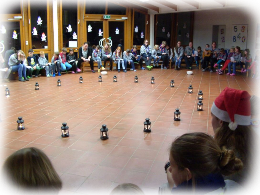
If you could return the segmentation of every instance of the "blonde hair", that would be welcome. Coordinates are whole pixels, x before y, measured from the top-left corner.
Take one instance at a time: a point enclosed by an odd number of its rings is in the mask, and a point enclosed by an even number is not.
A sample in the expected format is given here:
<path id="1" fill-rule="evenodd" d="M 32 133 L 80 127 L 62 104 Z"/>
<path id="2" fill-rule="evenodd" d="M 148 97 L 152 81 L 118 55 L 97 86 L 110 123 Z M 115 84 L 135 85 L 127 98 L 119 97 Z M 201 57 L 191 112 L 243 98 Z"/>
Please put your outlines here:
<path id="1" fill-rule="evenodd" d="M 159 45 L 155 45 L 154 48 L 155 49 L 159 50 L 157 49 L 159 49 Z"/>
<path id="2" fill-rule="evenodd" d="M 130 183 L 122 183 L 124 184 L 119 184 L 118 186 L 114 188 L 110 194 L 111 195 L 116 195 L 127 194 L 131 194 L 144 195 L 144 193 L 137 185 Z"/>
<path id="3" fill-rule="evenodd" d="M 62 186 L 62 183 L 60 178 L 46 154 L 39 149 L 32 147 L 28 148 L 24 148 L 17 151 L 8 157 L 4 163 L 3 168 L 7 176 L 16 186 L 27 189 L 41 189 L 56 190 L 60 190 Z"/>
<path id="4" fill-rule="evenodd" d="M 40 51 L 40 55 L 44 55 L 46 53 L 44 51 Z"/>

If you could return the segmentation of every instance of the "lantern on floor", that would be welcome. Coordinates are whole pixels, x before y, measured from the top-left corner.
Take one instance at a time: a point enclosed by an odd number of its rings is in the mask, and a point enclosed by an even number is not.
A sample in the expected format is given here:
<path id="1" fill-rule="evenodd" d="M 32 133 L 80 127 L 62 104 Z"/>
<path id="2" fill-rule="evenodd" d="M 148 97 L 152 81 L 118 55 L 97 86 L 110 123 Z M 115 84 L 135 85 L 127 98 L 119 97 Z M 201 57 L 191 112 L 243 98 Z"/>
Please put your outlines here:
<path id="1" fill-rule="evenodd" d="M 103 76 L 99 75 L 98 80 L 98 82 L 102 82 L 102 77 Z"/>
<path id="2" fill-rule="evenodd" d="M 203 111 L 203 104 L 201 100 L 197 103 L 197 111 Z"/>
<path id="3" fill-rule="evenodd" d="M 177 108 L 174 113 L 174 121 L 180 121 L 180 115 L 181 113 L 178 108 Z"/>
<path id="4" fill-rule="evenodd" d="M 146 118 L 144 122 L 144 132 L 149 133 L 151 132 L 151 123 L 149 118 Z"/>
<path id="5" fill-rule="evenodd" d="M 171 80 L 170 85 L 170 87 L 174 87 L 174 80 Z"/>
<path id="6" fill-rule="evenodd" d="M 83 83 L 83 77 L 81 75 L 79 78 L 79 83 Z"/>
<path id="7" fill-rule="evenodd" d="M 134 81 L 136 83 L 138 83 L 138 76 L 135 76 Z"/>
<path id="8" fill-rule="evenodd" d="M 202 91 L 199 91 L 198 96 L 198 100 L 203 100 L 203 95 Z"/>
<path id="9" fill-rule="evenodd" d="M 25 129 L 24 124 L 24 119 L 23 121 L 22 117 L 18 117 L 17 124 L 17 130 L 24 130 Z"/>
<path id="10" fill-rule="evenodd" d="M 106 125 L 104 124 L 103 124 L 100 130 L 100 138 L 101 140 L 105 140 L 109 138 L 108 135 L 108 129 Z"/>
<path id="11" fill-rule="evenodd" d="M 151 84 L 154 84 L 155 82 L 155 80 L 153 76 L 151 78 Z"/>
<path id="12" fill-rule="evenodd" d="M 6 87 L 5 92 L 5 96 L 8 97 L 10 96 L 10 89 L 9 91 L 8 87 Z"/>
<path id="13" fill-rule="evenodd" d="M 35 90 L 39 90 L 39 85 L 37 81 L 35 84 Z"/>
<path id="14" fill-rule="evenodd" d="M 191 84 L 188 89 L 188 93 L 191 93 L 189 94 L 193 93 L 193 88 Z"/>
<path id="15" fill-rule="evenodd" d="M 69 137 L 69 126 L 68 128 L 67 123 L 62 123 L 61 129 L 62 135 L 61 133 L 61 137 Z"/>
<path id="16" fill-rule="evenodd" d="M 57 81 L 57 86 L 61 86 L 61 80 L 59 78 Z"/>
<path id="17" fill-rule="evenodd" d="M 117 82 L 117 77 L 116 74 L 113 78 L 113 82 Z"/>

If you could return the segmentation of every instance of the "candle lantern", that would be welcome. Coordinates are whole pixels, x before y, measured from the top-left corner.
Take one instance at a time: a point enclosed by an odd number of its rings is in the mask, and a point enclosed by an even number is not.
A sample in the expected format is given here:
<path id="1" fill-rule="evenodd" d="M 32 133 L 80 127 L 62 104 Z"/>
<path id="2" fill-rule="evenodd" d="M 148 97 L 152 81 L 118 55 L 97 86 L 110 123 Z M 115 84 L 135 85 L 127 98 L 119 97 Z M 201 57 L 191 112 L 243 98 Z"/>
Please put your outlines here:
<path id="1" fill-rule="evenodd" d="M 151 84 L 154 84 L 155 82 L 155 80 L 153 76 L 151 78 Z"/>
<path id="2" fill-rule="evenodd" d="M 181 113 L 178 108 L 177 108 L 174 113 L 174 121 L 180 121 L 180 115 Z"/>
<path id="3" fill-rule="evenodd" d="M 39 85 L 37 81 L 35 84 L 35 90 L 39 90 Z"/>
<path id="4" fill-rule="evenodd" d="M 98 80 L 98 82 L 102 82 L 102 77 L 103 76 L 99 75 Z"/>
<path id="5" fill-rule="evenodd" d="M 193 93 L 193 88 L 191 84 L 188 89 L 188 93 L 191 93 L 189 94 Z"/>
<path id="6" fill-rule="evenodd" d="M 203 100 L 203 95 L 202 91 L 199 91 L 198 96 L 198 100 Z"/>
<path id="7" fill-rule="evenodd" d="M 100 130 L 100 138 L 101 140 L 105 140 L 109 138 L 108 135 L 108 129 L 106 125 L 104 124 L 103 124 Z"/>
<path id="8" fill-rule="evenodd" d="M 67 123 L 62 123 L 61 130 L 62 134 L 61 135 L 61 137 L 65 138 L 63 137 L 69 137 L 69 126 L 68 128 Z"/>
<path id="9" fill-rule="evenodd" d="M 83 83 L 83 77 L 81 75 L 79 78 L 79 83 Z"/>
<path id="10" fill-rule="evenodd" d="M 117 77 L 116 74 L 113 78 L 113 82 L 117 82 Z"/>
<path id="11" fill-rule="evenodd" d="M 22 117 L 18 117 L 17 124 L 17 130 L 24 130 L 25 129 L 24 124 L 24 119 L 23 121 Z"/>
<path id="12" fill-rule="evenodd" d="M 149 133 L 151 132 L 151 123 L 149 118 L 146 118 L 144 122 L 144 132 Z"/>
<path id="13" fill-rule="evenodd" d="M 57 81 L 57 86 L 61 86 L 61 80 L 59 78 Z"/>
<path id="14" fill-rule="evenodd" d="M 5 96 L 8 97 L 10 96 L 10 89 L 9 91 L 8 87 L 6 87 L 5 92 Z"/>
<path id="15" fill-rule="evenodd" d="M 170 87 L 174 87 L 174 80 L 171 80 L 170 85 Z"/>
<path id="16" fill-rule="evenodd" d="M 138 83 L 138 76 L 135 76 L 134 81 L 136 83 Z"/>
<path id="17" fill-rule="evenodd" d="M 197 111 L 203 111 L 203 104 L 201 100 L 197 103 Z"/>

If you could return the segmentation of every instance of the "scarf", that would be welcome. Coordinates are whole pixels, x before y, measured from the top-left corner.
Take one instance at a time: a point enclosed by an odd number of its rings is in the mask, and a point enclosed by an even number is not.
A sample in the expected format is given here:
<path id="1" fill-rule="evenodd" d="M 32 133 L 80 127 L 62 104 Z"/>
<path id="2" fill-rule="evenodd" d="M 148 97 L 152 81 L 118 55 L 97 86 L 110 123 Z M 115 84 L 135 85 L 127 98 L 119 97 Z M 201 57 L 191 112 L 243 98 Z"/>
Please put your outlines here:
<path id="1" fill-rule="evenodd" d="M 195 191 L 194 195 L 201 195 L 206 194 L 210 192 L 214 191 L 220 188 L 223 188 L 223 192 L 224 191 L 225 184 L 223 176 L 220 174 L 209 174 L 208 176 L 202 177 L 196 179 L 196 188 L 195 186 L 196 191 Z M 192 181 L 191 179 L 188 181 L 186 181 L 182 183 L 176 187 L 172 188 L 172 189 L 171 193 L 175 195 L 192 195 Z"/>

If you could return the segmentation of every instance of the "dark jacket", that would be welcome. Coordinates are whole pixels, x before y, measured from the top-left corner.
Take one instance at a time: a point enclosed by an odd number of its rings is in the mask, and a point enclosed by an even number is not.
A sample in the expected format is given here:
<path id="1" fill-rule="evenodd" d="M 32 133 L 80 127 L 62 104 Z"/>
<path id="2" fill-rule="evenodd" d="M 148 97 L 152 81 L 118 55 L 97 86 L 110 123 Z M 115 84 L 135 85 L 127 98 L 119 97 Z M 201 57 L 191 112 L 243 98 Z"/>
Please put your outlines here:
<path id="1" fill-rule="evenodd" d="M 92 52 L 93 52 L 91 47 L 88 47 L 87 59 L 89 56 L 92 57 Z M 82 48 L 81 46 L 79 49 L 79 58 L 80 60 L 82 56 L 83 58 Z"/>

